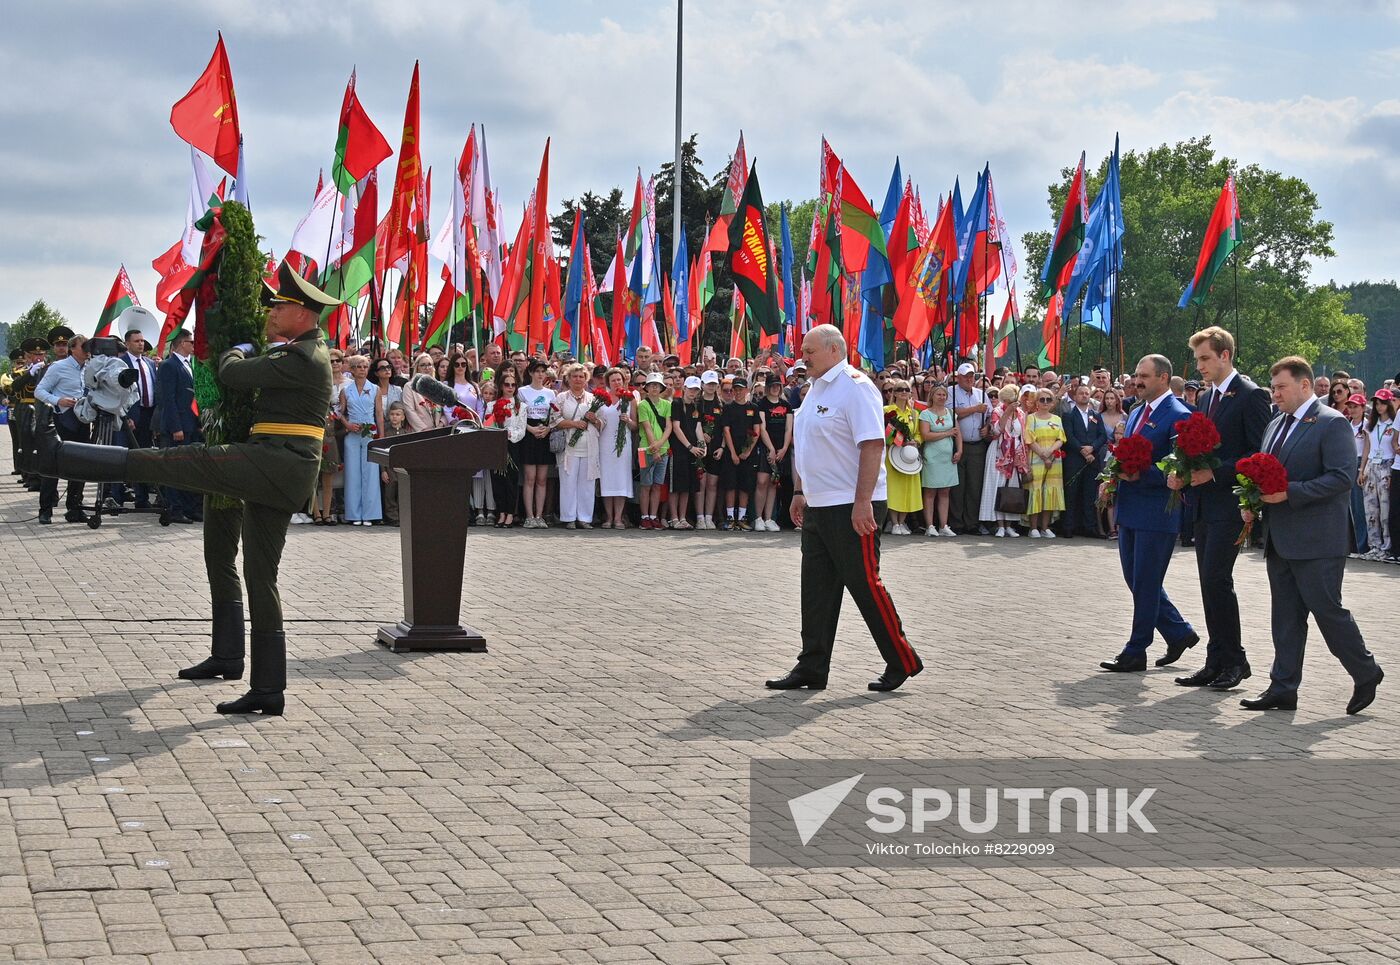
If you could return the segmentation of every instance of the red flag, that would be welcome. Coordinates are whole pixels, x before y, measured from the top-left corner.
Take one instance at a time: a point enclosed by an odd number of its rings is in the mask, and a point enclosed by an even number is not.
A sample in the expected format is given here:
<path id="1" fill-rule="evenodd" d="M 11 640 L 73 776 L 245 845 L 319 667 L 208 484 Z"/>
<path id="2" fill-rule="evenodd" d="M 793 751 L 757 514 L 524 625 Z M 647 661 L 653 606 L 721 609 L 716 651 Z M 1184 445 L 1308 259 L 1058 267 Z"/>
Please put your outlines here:
<path id="1" fill-rule="evenodd" d="M 1044 356 L 1051 368 L 1058 368 L 1060 364 L 1062 332 L 1063 289 L 1058 289 L 1050 296 L 1042 329 L 1042 334 L 1045 345 Z"/>
<path id="2" fill-rule="evenodd" d="M 156 306 L 163 313 L 169 313 L 174 297 L 196 269 L 183 261 L 182 253 L 183 240 L 177 240 L 167 251 L 152 261 L 152 267 L 160 277 L 156 289 Z"/>
<path id="3" fill-rule="evenodd" d="M 622 236 L 619 232 L 613 267 L 612 300 L 612 329 L 610 341 L 610 354 L 615 359 L 620 357 L 620 352 L 625 340 L 625 324 L 627 300 L 630 293 L 624 258 L 624 245 Z"/>
<path id="4" fill-rule="evenodd" d="M 899 295 L 899 304 L 893 320 L 895 334 L 916 349 L 923 345 L 942 313 L 948 297 L 951 269 L 958 253 L 952 220 L 952 205 L 945 205 L 942 210 L 926 244 L 916 254 L 910 253 L 904 258 L 905 271 L 894 278 Z"/>
<path id="5" fill-rule="evenodd" d="M 534 342 L 546 338 L 545 317 L 545 284 L 547 272 L 546 265 L 552 254 L 552 245 L 549 222 L 547 215 L 549 139 L 547 138 L 535 192 L 535 206 L 531 242 L 533 252 L 530 295 L 528 307 L 526 353 Z"/>
<path id="6" fill-rule="evenodd" d="M 399 266 L 410 254 L 415 240 L 427 241 L 427 207 L 420 148 L 419 65 L 415 63 L 406 109 L 393 193 L 388 214 L 389 226 L 386 241 L 385 263 L 389 266 Z"/>
<path id="7" fill-rule="evenodd" d="M 382 161 L 391 156 L 393 149 L 370 118 L 358 99 L 355 89 L 356 78 L 353 69 L 343 99 L 332 176 L 342 194 L 348 194 L 354 184 L 361 180 Z M 413 92 L 417 90 L 416 68 Z M 413 129 L 417 130 L 417 118 L 415 113 Z"/>
<path id="8" fill-rule="evenodd" d="M 183 98 L 173 104 L 170 119 L 173 128 L 181 139 L 212 157 L 216 164 L 231 175 L 237 176 L 240 134 L 236 102 L 227 54 L 220 33 L 213 54 L 203 73 Z"/>

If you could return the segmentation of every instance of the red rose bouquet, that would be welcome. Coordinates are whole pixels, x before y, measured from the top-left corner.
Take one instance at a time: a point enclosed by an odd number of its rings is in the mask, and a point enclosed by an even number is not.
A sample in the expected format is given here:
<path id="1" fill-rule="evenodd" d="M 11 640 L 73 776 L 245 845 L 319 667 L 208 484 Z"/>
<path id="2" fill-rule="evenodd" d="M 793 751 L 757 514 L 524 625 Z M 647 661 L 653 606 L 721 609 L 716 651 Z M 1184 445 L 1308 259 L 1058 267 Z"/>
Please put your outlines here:
<path id="1" fill-rule="evenodd" d="M 1213 421 L 1204 413 L 1194 412 L 1185 420 L 1178 421 L 1173 425 L 1176 436 L 1171 452 L 1156 465 L 1165 474 L 1186 478 L 1199 469 L 1216 469 L 1220 464 L 1220 459 L 1213 454 L 1221 444 L 1219 432 Z M 1181 504 L 1182 490 L 1172 490 L 1166 508 L 1169 513 Z"/>
<path id="2" fill-rule="evenodd" d="M 896 411 L 890 410 L 885 413 L 885 439 L 887 446 L 902 446 L 905 442 L 904 423 L 899 419 Z"/>
<path id="3" fill-rule="evenodd" d="M 593 391 L 593 397 L 587 414 L 594 414 L 606 405 L 612 404 L 612 398 L 606 389 L 600 388 Z M 572 446 L 576 444 L 583 433 L 584 429 L 573 429 L 568 445 Z"/>
<path id="4" fill-rule="evenodd" d="M 1261 452 L 1241 459 L 1236 464 L 1236 477 L 1238 484 L 1233 489 L 1242 510 L 1249 510 L 1256 519 L 1264 511 L 1265 505 L 1262 496 L 1286 493 L 1288 485 L 1287 471 L 1276 457 L 1267 453 Z M 1235 545 L 1246 545 L 1252 532 L 1253 520 L 1245 523 L 1240 536 Z"/>
<path id="5" fill-rule="evenodd" d="M 373 439 L 377 437 L 378 431 L 376 424 L 372 422 L 360 423 L 359 435 L 363 438 L 368 439 Z"/>
<path id="6" fill-rule="evenodd" d="M 1116 492 L 1121 476 L 1136 476 L 1152 464 L 1152 443 L 1142 435 L 1130 435 L 1109 446 L 1109 456 L 1104 469 L 1098 477 L 1103 484 L 1102 495 L 1098 502 L 1100 508 L 1110 508 L 1116 504 Z"/>
<path id="7" fill-rule="evenodd" d="M 622 417 L 626 413 L 628 405 L 633 401 L 633 395 L 624 389 L 618 395 L 615 401 L 619 408 L 619 419 L 614 441 L 615 455 L 620 456 L 625 446 L 628 431 L 628 427 Z"/>
<path id="8" fill-rule="evenodd" d="M 512 414 L 512 400 L 503 398 L 495 401 L 489 414 L 487 423 L 498 426 L 503 426 Z"/>

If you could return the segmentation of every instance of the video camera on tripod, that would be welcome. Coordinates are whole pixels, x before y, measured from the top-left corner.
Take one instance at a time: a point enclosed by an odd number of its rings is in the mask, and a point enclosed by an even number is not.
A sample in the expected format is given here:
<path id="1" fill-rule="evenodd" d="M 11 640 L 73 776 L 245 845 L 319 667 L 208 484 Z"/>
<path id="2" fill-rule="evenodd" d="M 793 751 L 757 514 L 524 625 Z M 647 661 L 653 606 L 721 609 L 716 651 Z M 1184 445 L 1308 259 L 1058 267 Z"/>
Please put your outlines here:
<path id="1" fill-rule="evenodd" d="M 118 420 L 140 399 L 139 373 L 120 358 L 125 346 L 120 339 L 108 336 L 89 338 L 85 344 L 90 357 L 83 368 L 83 381 L 87 393 L 74 404 L 74 412 L 83 423 L 96 423 L 105 415 Z"/>

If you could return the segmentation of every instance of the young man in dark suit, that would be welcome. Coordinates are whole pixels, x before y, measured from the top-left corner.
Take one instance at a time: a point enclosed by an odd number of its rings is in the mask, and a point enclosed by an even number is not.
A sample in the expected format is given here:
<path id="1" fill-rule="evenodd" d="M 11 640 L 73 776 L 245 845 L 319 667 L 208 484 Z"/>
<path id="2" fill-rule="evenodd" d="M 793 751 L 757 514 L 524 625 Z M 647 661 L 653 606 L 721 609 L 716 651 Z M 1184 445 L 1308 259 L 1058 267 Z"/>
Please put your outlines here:
<path id="1" fill-rule="evenodd" d="M 1098 536 L 1096 505 L 1097 476 L 1103 464 L 1104 451 L 1108 443 L 1107 431 L 1099 414 L 1090 404 L 1090 386 L 1076 381 L 1072 386 L 1071 405 L 1061 418 L 1067 438 L 1063 469 L 1065 484 L 1066 511 L 1063 536 L 1070 537 L 1077 533 Z"/>
<path id="2" fill-rule="evenodd" d="M 1167 477 L 1154 465 L 1171 451 L 1175 423 L 1188 417 L 1190 411 L 1170 392 L 1171 361 L 1162 355 L 1148 355 L 1138 363 L 1134 378 L 1140 403 L 1127 419 L 1125 436 L 1141 435 L 1152 443 L 1152 463 L 1138 475 L 1121 477 L 1116 491 L 1120 562 L 1125 580 L 1133 596 L 1133 616 L 1130 636 L 1122 651 L 1113 660 L 1100 663 L 1101 668 L 1112 672 L 1133 672 L 1146 670 L 1146 652 L 1157 630 L 1167 643 L 1167 653 L 1155 662 L 1158 667 L 1176 662 L 1185 650 L 1199 642 L 1199 638 L 1168 597 L 1163 584 L 1180 528 L 1181 508 L 1168 511 Z"/>
<path id="3" fill-rule="evenodd" d="M 1256 698 L 1241 700 L 1241 706 L 1250 710 L 1296 709 L 1310 615 L 1316 623 L 1326 644 L 1354 681 L 1354 691 L 1345 711 L 1351 716 L 1369 706 L 1384 675 L 1366 646 L 1351 613 L 1342 606 L 1342 582 L 1350 546 L 1349 533 L 1350 492 L 1356 481 L 1357 461 L 1350 424 L 1343 414 L 1326 406 L 1315 396 L 1311 366 L 1304 358 L 1293 356 L 1279 360 L 1271 369 L 1272 398 L 1279 411 L 1263 435 L 1262 450 L 1276 456 L 1288 472 L 1287 491 L 1263 497 L 1266 506 L 1263 514 L 1266 563 L 1272 599 L 1271 621 L 1275 653 L 1269 687 Z"/>
<path id="4" fill-rule="evenodd" d="M 1170 476 L 1168 484 L 1171 489 L 1186 490 L 1185 512 L 1192 518 L 1196 557 L 1208 638 L 1205 667 L 1176 681 L 1179 685 L 1191 687 L 1208 686 L 1223 690 L 1232 689 L 1252 675 L 1242 643 L 1238 600 L 1234 591 L 1233 574 L 1242 524 L 1234 491 L 1237 461 L 1258 452 L 1270 411 L 1269 393 L 1234 368 L 1235 340 L 1229 331 L 1212 326 L 1193 335 L 1188 341 L 1201 374 L 1212 382 L 1212 389 L 1198 398 L 1199 410 L 1213 420 L 1222 440 L 1216 453 L 1221 463 L 1217 470 L 1198 470 L 1188 478 Z"/>
<path id="5" fill-rule="evenodd" d="M 160 413 L 161 448 L 167 448 L 192 444 L 200 440 L 199 420 L 194 408 L 195 391 L 192 370 L 193 334 L 181 329 L 173 338 L 169 353 L 158 369 L 156 384 L 157 405 Z M 191 493 L 167 487 L 163 491 L 166 505 L 163 522 L 190 523 L 202 517 L 199 497 Z"/>

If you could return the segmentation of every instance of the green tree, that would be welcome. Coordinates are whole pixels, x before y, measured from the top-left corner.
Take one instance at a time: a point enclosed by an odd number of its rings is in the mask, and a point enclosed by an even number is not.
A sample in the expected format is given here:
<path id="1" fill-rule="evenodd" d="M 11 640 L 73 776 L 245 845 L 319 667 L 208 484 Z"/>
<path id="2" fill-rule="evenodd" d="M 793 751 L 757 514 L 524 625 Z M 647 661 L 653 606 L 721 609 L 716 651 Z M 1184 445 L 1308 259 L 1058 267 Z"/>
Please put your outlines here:
<path id="1" fill-rule="evenodd" d="M 13 322 L 0 325 L 0 351 L 7 353 L 26 339 L 32 337 L 46 337 L 50 330 L 59 325 L 70 325 L 66 317 L 50 306 L 42 299 L 38 299 Z"/>
<path id="2" fill-rule="evenodd" d="M 588 191 L 576 200 L 569 199 L 562 202 L 563 211 L 551 220 L 554 244 L 565 251 L 560 264 L 566 273 L 577 212 L 582 209 L 585 219 L 585 230 L 588 241 L 594 278 L 600 281 L 612 261 L 616 247 L 618 233 L 626 230 L 631 207 L 624 202 L 621 188 L 615 187 L 601 195 Z"/>
<path id="3" fill-rule="evenodd" d="M 1374 392 L 1388 378 L 1392 378 L 1400 367 L 1400 287 L 1393 281 L 1359 282 L 1342 287 L 1340 291 L 1351 298 L 1347 306 L 1353 313 L 1366 317 L 1366 342 L 1364 350 L 1342 355 L 1340 367 L 1366 383 L 1368 391 Z"/>
<path id="4" fill-rule="evenodd" d="M 1298 353 L 1325 367 L 1365 346 L 1365 320 L 1347 312 L 1346 295 L 1331 287 L 1309 285 L 1308 272 L 1313 260 L 1332 256 L 1332 223 L 1319 219 L 1317 194 L 1301 179 L 1215 155 L 1209 136 L 1122 155 L 1120 172 L 1126 232 L 1115 343 L 1120 341 L 1127 369 L 1142 355 L 1157 351 L 1173 359 L 1180 371 L 1188 371 L 1186 338 L 1201 327 L 1220 324 L 1235 333 L 1240 345 L 1239 368 L 1259 377 L 1280 356 Z M 1245 234 L 1235 256 L 1239 273 L 1237 298 L 1233 263 L 1219 275 L 1203 309 L 1178 310 L 1179 295 L 1192 276 L 1204 231 L 1222 184 L 1229 173 L 1235 174 Z M 1076 305 L 1069 307 L 1062 367 L 1080 372 L 1101 359 L 1115 366 L 1118 348 L 1093 329 L 1082 333 Z M 1037 279 L 1048 251 L 1050 232 L 1032 232 L 1023 236 L 1028 276 Z M 1049 187 L 1051 219 L 1059 216 L 1074 171 L 1064 168 L 1059 182 Z M 1034 293 L 1026 314 L 1028 324 L 1042 319 L 1045 307 L 1033 285 L 1025 286 Z M 1106 156 L 1086 185 L 1092 198 L 1107 176 Z"/>

